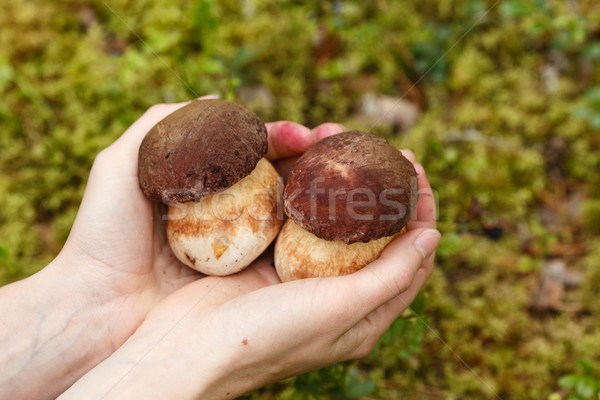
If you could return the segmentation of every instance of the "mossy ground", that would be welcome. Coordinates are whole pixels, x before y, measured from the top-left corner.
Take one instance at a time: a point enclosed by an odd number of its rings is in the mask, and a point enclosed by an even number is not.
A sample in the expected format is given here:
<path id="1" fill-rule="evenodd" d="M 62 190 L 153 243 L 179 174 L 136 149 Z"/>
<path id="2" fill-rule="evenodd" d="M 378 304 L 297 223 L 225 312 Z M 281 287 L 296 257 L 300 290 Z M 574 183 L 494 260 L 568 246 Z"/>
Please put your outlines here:
<path id="1" fill-rule="evenodd" d="M 0 283 L 8 283 L 39 270 L 56 255 L 67 236 L 78 207 L 93 159 L 153 103 L 183 101 L 212 92 L 233 100 L 246 99 L 263 120 L 289 119 L 313 126 L 326 121 L 342 122 L 350 129 L 370 129 L 415 152 L 426 169 L 439 198 L 439 226 L 443 234 L 435 272 L 425 290 L 428 329 L 417 319 L 395 325 L 376 354 L 364 360 L 275 385 L 249 395 L 255 398 L 295 398 L 315 394 L 325 397 L 420 398 L 470 399 L 500 397 L 504 399 L 541 399 L 560 390 L 558 378 L 575 370 L 577 361 L 584 358 L 592 365 L 600 364 L 600 316 L 597 293 L 600 282 L 600 71 L 600 6 L 597 1 L 519 0 L 414 0 L 363 2 L 229 1 L 193 0 L 173 1 L 45 1 L 0 0 L 0 243 Z M 418 123 L 406 133 L 396 133 L 394 127 L 366 122 L 357 116 L 365 92 L 406 98 L 420 107 Z M 569 270 L 583 274 L 583 282 L 563 295 L 563 310 L 539 312 L 530 307 L 547 259 L 562 259 Z M 344 390 L 329 385 L 335 379 L 344 381 Z"/>

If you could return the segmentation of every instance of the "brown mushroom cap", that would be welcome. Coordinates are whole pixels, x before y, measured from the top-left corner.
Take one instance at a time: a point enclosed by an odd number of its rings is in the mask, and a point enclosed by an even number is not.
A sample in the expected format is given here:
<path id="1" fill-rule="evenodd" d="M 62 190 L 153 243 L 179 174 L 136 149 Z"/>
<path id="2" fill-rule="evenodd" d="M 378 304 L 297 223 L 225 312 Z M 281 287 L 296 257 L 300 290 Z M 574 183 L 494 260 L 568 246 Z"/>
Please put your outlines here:
<path id="1" fill-rule="evenodd" d="M 403 156 L 397 149 L 384 139 L 371 133 L 353 131 L 339 134 L 322 139 L 306 151 L 296 163 L 288 178 L 284 195 L 284 205 L 286 214 L 296 223 L 319 238 L 331 241 L 342 241 L 348 244 L 356 242 L 365 242 L 396 234 L 406 225 L 416 207 L 418 194 L 417 175 L 412 163 Z"/>
<path id="2" fill-rule="evenodd" d="M 181 203 L 199 200 L 208 195 L 223 191 L 251 173 L 267 149 L 267 132 L 265 126 L 255 114 L 239 104 L 222 100 L 196 100 L 174 112 L 154 126 L 148 133 L 141 144 L 138 157 L 139 179 L 142 191 L 148 198 L 167 203 Z"/>

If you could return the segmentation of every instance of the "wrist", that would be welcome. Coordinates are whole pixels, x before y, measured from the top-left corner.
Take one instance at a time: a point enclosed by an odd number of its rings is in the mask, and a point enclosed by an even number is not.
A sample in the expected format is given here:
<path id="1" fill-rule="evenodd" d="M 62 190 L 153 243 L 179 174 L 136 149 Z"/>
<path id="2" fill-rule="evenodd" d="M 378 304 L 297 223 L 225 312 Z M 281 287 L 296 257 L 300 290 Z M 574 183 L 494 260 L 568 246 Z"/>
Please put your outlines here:
<path id="1" fill-rule="evenodd" d="M 107 348 L 106 340 L 102 338 L 102 306 L 93 305 L 71 277 L 60 274 L 61 269 L 58 258 L 41 271 L 24 280 L 4 287 L 0 293 L 0 312 L 3 316 L 3 322 L 0 326 L 0 340 L 4 345 L 5 352 L 0 357 L 0 397 L 27 398 L 52 398 L 63 391 L 87 371 L 109 355 L 111 350 Z"/>
<path id="2" fill-rule="evenodd" d="M 170 320 L 146 321 L 117 351 L 77 382 L 60 399 L 77 399 L 84 395 L 88 397 L 115 398 L 135 398 L 156 399 L 171 398 L 186 399 L 190 398 L 215 399 L 233 398 L 243 393 L 243 389 L 229 379 L 234 369 L 234 356 L 209 323 L 194 323 L 193 327 L 184 320 L 175 316 Z"/>
<path id="3" fill-rule="evenodd" d="M 61 253 L 44 271 L 53 276 L 52 281 L 56 282 L 55 286 L 59 286 L 65 302 L 70 302 L 70 307 L 77 310 L 79 318 L 87 328 L 85 336 L 91 357 L 95 362 L 90 363 L 90 367 L 85 372 L 110 355 L 115 351 L 132 335 L 142 322 L 150 309 L 156 302 L 155 293 L 151 290 L 127 287 L 122 290 L 120 288 L 127 285 L 130 280 L 127 276 L 120 276 L 117 271 L 100 262 L 65 247 Z"/>

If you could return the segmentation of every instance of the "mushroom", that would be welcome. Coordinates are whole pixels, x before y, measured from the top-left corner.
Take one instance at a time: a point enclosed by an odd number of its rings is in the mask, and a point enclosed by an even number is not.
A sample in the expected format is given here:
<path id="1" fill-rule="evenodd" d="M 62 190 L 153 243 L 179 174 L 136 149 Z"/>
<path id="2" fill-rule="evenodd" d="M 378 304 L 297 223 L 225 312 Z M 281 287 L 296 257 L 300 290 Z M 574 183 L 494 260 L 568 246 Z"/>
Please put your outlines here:
<path id="1" fill-rule="evenodd" d="M 417 174 L 411 162 L 386 140 L 371 133 L 352 131 L 324 138 L 311 147 L 298 159 L 288 178 L 284 193 L 284 209 L 288 217 L 276 241 L 274 257 L 277 273 L 282 281 L 314 277 L 326 277 L 353 273 L 378 258 L 385 247 L 397 236 L 405 231 L 405 227 L 416 207 L 418 194 Z"/>
<path id="2" fill-rule="evenodd" d="M 138 162 L 140 187 L 148 198 L 168 204 L 167 238 L 174 255 L 184 264 L 207 275 L 223 276 L 239 272 L 257 258 L 275 238 L 282 224 L 278 212 L 283 190 L 283 181 L 271 163 L 263 157 L 267 149 L 267 132 L 265 126 L 257 116 L 239 104 L 221 100 L 196 100 L 171 114 L 154 126 L 144 138 L 139 149 Z"/>

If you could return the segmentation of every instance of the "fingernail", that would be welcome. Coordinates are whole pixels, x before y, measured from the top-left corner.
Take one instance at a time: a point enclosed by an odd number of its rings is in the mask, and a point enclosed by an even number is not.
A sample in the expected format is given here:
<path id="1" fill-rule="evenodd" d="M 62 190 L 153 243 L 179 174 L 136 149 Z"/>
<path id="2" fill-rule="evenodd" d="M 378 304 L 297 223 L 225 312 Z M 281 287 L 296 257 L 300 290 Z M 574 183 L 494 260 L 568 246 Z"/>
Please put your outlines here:
<path id="1" fill-rule="evenodd" d="M 343 125 L 338 123 L 337 125 L 339 126 L 342 131 L 342 132 L 346 132 L 347 130 L 347 128 Z"/>
<path id="2" fill-rule="evenodd" d="M 439 231 L 435 229 L 428 229 L 420 234 L 416 239 L 414 243 L 415 248 L 422 254 L 424 261 L 433 253 L 441 238 L 441 235 Z"/>

